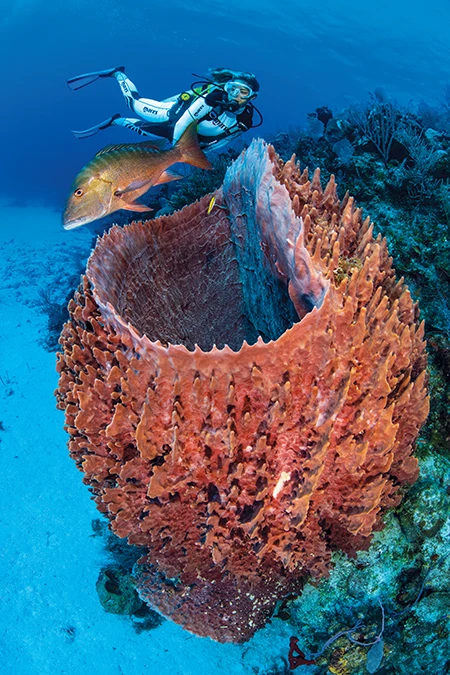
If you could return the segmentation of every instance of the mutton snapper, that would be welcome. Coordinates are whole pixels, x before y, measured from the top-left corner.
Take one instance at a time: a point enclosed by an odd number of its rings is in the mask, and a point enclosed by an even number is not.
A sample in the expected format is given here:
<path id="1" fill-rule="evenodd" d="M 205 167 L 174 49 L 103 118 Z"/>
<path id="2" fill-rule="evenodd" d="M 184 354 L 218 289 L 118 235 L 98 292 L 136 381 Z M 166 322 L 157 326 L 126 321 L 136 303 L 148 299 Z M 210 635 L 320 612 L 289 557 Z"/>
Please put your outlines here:
<path id="1" fill-rule="evenodd" d="M 168 150 L 161 150 L 152 142 L 130 144 L 110 145 L 101 150 L 78 174 L 72 187 L 63 216 L 64 229 L 69 230 L 96 220 L 121 209 L 141 212 L 153 210 L 135 201 L 152 186 L 178 179 L 183 177 L 167 169 L 176 162 L 186 163 L 205 169 L 212 169 L 211 165 L 198 144 L 196 128 L 198 123 L 193 122 L 185 131 L 175 146 Z"/>

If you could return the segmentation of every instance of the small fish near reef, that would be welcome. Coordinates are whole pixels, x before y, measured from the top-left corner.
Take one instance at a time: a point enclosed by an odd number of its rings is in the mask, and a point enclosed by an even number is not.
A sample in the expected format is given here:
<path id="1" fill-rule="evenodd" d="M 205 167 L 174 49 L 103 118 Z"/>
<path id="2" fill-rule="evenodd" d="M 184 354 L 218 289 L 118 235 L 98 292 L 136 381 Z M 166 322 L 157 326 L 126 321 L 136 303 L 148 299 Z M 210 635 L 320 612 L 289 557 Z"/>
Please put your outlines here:
<path id="1" fill-rule="evenodd" d="M 213 196 L 210 201 L 207 211 L 207 215 L 209 215 L 211 212 L 214 206 L 216 201 L 216 197 L 214 196 Z"/>
<path id="2" fill-rule="evenodd" d="M 175 146 L 167 150 L 163 150 L 154 142 L 147 142 L 131 144 L 110 145 L 101 150 L 80 172 L 75 179 L 63 216 L 63 225 L 66 230 L 73 229 L 96 220 L 121 209 L 132 211 L 145 212 L 153 210 L 147 206 L 136 202 L 150 187 L 182 178 L 179 174 L 169 170 L 170 166 L 178 162 L 187 163 L 203 169 L 210 169 L 211 165 L 198 143 L 195 122 L 188 127 Z"/>

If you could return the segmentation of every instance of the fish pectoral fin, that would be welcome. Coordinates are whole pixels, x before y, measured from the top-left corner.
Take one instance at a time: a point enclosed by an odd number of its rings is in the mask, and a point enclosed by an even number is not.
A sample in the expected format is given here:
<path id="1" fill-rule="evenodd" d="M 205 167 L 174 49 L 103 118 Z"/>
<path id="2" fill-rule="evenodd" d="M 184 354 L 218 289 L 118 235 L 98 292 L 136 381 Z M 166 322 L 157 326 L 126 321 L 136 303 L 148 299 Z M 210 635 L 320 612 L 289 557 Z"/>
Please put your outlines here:
<path id="1" fill-rule="evenodd" d="M 121 197 L 123 195 L 148 185 L 148 188 L 150 188 L 152 184 L 152 179 L 145 178 L 147 179 L 137 180 L 128 185 L 127 187 L 122 189 L 118 188 L 115 192 L 115 196 Z"/>
<path id="2" fill-rule="evenodd" d="M 168 169 L 163 172 L 155 184 L 155 185 L 159 185 L 165 183 L 172 182 L 170 181 L 182 179 L 184 176 Z"/>
<path id="3" fill-rule="evenodd" d="M 153 211 L 154 209 L 143 204 L 140 204 L 132 202 L 130 203 L 122 202 L 121 207 L 122 209 L 137 212 L 144 212 Z"/>

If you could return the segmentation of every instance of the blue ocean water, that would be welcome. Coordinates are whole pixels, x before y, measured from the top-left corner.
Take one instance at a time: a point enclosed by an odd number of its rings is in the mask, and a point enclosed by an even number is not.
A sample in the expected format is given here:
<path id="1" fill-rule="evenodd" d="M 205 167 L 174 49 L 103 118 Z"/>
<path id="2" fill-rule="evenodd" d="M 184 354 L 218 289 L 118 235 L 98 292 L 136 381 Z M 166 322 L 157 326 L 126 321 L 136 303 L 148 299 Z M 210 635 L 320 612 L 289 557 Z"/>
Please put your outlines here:
<path id="1" fill-rule="evenodd" d="M 335 111 L 364 100 L 379 86 L 398 104 L 413 106 L 421 101 L 438 106 L 450 81 L 450 6 L 448 0 L 415 3 L 397 0 L 364 3 L 359 0 L 325 0 L 318 4 L 297 0 L 196 1 L 160 0 L 130 2 L 78 0 L 68 3 L 37 0 L 2 1 L 0 16 L 0 62 L 2 67 L 0 194 L 0 267 L 5 291 L 0 300 L 0 460 L 4 481 L 0 515 L 3 541 L 0 570 L 5 587 L 0 608 L 0 671 L 2 675 L 167 675 L 233 674 L 272 675 L 288 673 L 287 656 L 292 627 L 280 618 L 246 645 L 222 645 L 191 635 L 168 621 L 147 631 L 127 617 L 102 611 L 95 588 L 99 571 L 108 559 L 99 517 L 78 472 L 68 456 L 62 414 L 55 411 L 53 391 L 57 385 L 54 352 L 42 348 L 47 327 L 44 318 L 35 314 L 40 302 L 57 302 L 60 278 L 63 299 L 68 291 L 67 270 L 74 276 L 69 289 L 75 289 L 81 270 L 72 265 L 75 258 L 84 261 L 92 244 L 92 228 L 63 232 L 60 218 L 70 186 L 79 169 L 105 144 L 141 141 L 133 132 L 115 127 L 85 140 L 76 140 L 69 130 L 87 128 L 113 114 L 128 112 L 116 82 L 106 78 L 74 93 L 66 86 L 66 79 L 81 73 L 123 65 L 143 96 L 160 100 L 183 91 L 210 68 L 222 66 L 255 73 L 262 87 L 256 103 L 264 118 L 261 128 L 246 133 L 244 141 L 259 136 L 270 139 L 282 132 L 303 127 L 308 113 L 323 105 Z M 300 666 L 296 673 L 360 673 L 350 664 L 329 664 L 329 669 Z M 386 550 L 395 558 L 395 548 L 381 536 L 374 544 L 381 560 Z M 309 609 L 317 602 L 310 587 L 305 596 Z M 446 464 L 440 473 L 434 466 L 428 476 L 449 476 Z M 430 665 L 428 673 L 439 675 L 450 671 Z M 321 633 L 326 641 L 327 625 L 320 625 Z"/>
<path id="2" fill-rule="evenodd" d="M 276 1 L 184 2 L 177 0 L 127 3 L 77 1 L 64 4 L 28 0 L 4 1 L 0 21 L 0 55 L 4 75 L 1 111 L 3 132 L 0 192 L 24 202 L 61 204 L 75 173 L 103 143 L 134 141 L 135 135 L 116 129 L 82 143 L 71 136 L 70 129 L 84 129 L 117 112 L 126 111 L 116 83 L 105 80 L 74 94 L 64 85 L 67 77 L 124 64 L 143 97 L 161 99 L 188 88 L 193 79 L 191 73 L 205 74 L 208 68 L 220 66 L 255 72 L 261 83 L 261 92 L 257 102 L 266 120 L 257 133 L 267 135 L 293 125 L 303 125 L 305 113 L 320 106 L 340 107 L 367 96 L 368 92 L 380 86 L 403 102 L 413 99 L 434 103 L 440 99 L 450 71 L 450 51 L 447 28 L 449 8 L 447 0 L 435 0 L 427 4 L 392 1 L 362 3 L 357 0 L 325 1 L 318 7 L 301 0 Z"/>

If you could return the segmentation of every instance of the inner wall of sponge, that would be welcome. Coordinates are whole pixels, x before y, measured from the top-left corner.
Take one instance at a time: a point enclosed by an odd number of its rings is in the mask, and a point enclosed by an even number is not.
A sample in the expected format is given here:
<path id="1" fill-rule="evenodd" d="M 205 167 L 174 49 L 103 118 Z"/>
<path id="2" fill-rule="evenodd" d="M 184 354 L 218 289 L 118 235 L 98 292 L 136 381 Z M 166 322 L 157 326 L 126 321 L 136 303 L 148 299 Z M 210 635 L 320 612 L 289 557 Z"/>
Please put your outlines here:
<path id="1" fill-rule="evenodd" d="M 197 343 L 206 352 L 215 345 L 220 348 L 226 344 L 234 350 L 239 350 L 244 340 L 253 345 L 260 335 L 264 341 L 275 340 L 299 319 L 288 295 L 286 284 L 274 274 L 264 252 L 257 225 L 252 219 L 244 229 L 246 241 L 242 237 L 242 222 L 237 229 L 225 208 L 217 208 L 207 216 L 203 200 L 168 218 L 132 224 L 124 228 L 115 228 L 99 242 L 89 262 L 88 275 L 102 302 L 110 302 L 118 314 L 153 341 L 159 340 L 163 343 L 182 344 L 192 350 Z"/>

